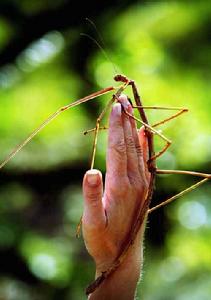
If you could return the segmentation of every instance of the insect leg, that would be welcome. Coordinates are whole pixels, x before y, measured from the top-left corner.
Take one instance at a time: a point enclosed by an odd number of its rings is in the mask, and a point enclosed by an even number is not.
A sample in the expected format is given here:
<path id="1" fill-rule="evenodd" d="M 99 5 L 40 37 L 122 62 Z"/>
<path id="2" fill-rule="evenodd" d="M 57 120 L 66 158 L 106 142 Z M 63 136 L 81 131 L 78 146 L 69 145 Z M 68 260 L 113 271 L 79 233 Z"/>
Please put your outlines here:
<path id="1" fill-rule="evenodd" d="M 167 118 L 166 118 L 163 120 L 159 122 L 152 125 L 152 127 L 156 127 L 165 123 L 173 119 L 186 112 L 188 112 L 188 109 L 187 108 L 171 107 L 154 106 L 139 106 L 133 105 L 133 108 L 151 109 L 162 110 L 178 110 L 178 112 Z"/>
<path id="2" fill-rule="evenodd" d="M 171 143 L 171 141 L 165 137 L 165 136 L 158 132 L 153 131 L 152 128 L 154 126 L 149 126 L 147 118 L 144 110 L 144 106 L 142 105 L 140 96 L 134 80 L 130 80 L 130 83 L 129 83 L 132 87 L 133 92 L 135 101 L 136 101 L 136 106 L 138 109 L 141 117 L 143 121 L 137 119 L 137 121 L 142 123 L 142 125 L 143 125 L 153 133 L 155 133 L 161 137 L 165 142 L 166 140 L 166 144 L 162 150 L 155 154 L 154 151 L 153 141 L 153 137 L 151 136 L 150 135 L 148 139 L 149 149 L 149 164 L 150 168 L 155 169 L 155 163 L 152 162 L 156 160 L 159 157 L 170 147 Z M 182 113 L 177 113 L 177 115 L 181 114 Z M 158 126 L 158 124 L 154 124 L 157 126 Z M 186 112 L 186 109 L 182 109 L 185 110 Z"/>
<path id="3" fill-rule="evenodd" d="M 153 129 L 154 128 L 167 122 L 171 120 L 176 118 L 182 114 L 186 112 L 188 112 L 188 110 L 186 109 L 181 109 L 180 111 L 167 118 L 166 118 L 159 122 L 152 125 Z"/>
<path id="4" fill-rule="evenodd" d="M 194 184 L 177 194 L 168 199 L 153 207 L 148 210 L 148 213 L 150 213 L 158 209 L 159 208 L 168 204 L 180 197 L 189 192 L 193 190 L 204 183 L 210 179 L 211 178 L 205 178 L 203 179 L 195 184 Z"/>
<path id="5" fill-rule="evenodd" d="M 37 135 L 41 130 L 53 120 L 64 111 L 69 109 L 80 104 L 88 101 L 116 89 L 115 87 L 109 87 L 96 92 L 91 94 L 74 102 L 60 108 L 55 112 L 52 114 L 42 123 L 21 143 L 17 146 L 15 148 L 6 158 L 0 165 L 0 169 L 4 167 L 21 149 L 31 141 L 33 137 Z"/>
<path id="6" fill-rule="evenodd" d="M 180 170 L 165 170 L 157 169 L 156 172 L 158 174 L 180 174 L 191 175 L 195 176 L 202 177 L 206 178 L 211 179 L 211 174 L 204 173 L 192 171 Z"/>
<path id="7" fill-rule="evenodd" d="M 149 160 L 149 161 L 153 161 L 154 160 L 160 156 L 168 149 L 171 144 L 171 141 L 167 138 L 161 133 L 148 124 L 139 119 L 125 111 L 125 112 L 127 115 L 135 120 L 145 126 L 145 128 L 155 134 L 156 134 L 162 138 L 166 143 L 166 145 L 157 153 L 152 156 Z"/>
<path id="8" fill-rule="evenodd" d="M 92 129 L 87 130 L 82 133 L 85 135 L 86 135 L 96 130 L 96 128 L 92 128 Z M 106 130 L 109 128 L 106 126 L 103 126 L 99 127 L 99 130 Z"/>

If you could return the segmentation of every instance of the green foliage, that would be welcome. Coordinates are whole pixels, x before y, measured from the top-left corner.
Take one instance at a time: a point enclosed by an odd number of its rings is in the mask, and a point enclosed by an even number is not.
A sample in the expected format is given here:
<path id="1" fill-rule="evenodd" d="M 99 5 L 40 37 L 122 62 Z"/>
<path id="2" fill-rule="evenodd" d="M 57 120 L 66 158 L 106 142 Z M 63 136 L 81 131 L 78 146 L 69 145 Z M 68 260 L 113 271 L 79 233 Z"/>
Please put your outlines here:
<path id="1" fill-rule="evenodd" d="M 83 288 L 93 276 L 94 272 L 82 243 L 74 240 L 75 227 L 82 211 L 81 183 L 77 181 L 77 173 L 81 167 L 80 176 L 88 168 L 92 144 L 92 135 L 83 136 L 82 132 L 95 126 L 95 117 L 101 111 L 110 96 L 106 96 L 65 112 L 34 138 L 2 171 L 5 175 L 0 188 L 0 248 L 2 252 L 12 250 L 22 259 L 28 271 L 38 282 L 39 292 L 34 296 L 35 288 L 19 279 L 2 273 L 0 280 L 0 298 L 7 300 L 27 299 L 56 299 L 58 290 L 62 299 L 84 299 Z M 118 72 L 123 73 L 137 82 L 145 105 L 188 107 L 190 112 L 162 126 L 163 133 L 173 141 L 172 148 L 158 160 L 158 167 L 166 169 L 184 169 L 199 170 L 211 173 L 210 161 L 211 153 L 211 127 L 210 123 L 211 109 L 210 65 L 211 49 L 208 36 L 211 8 L 209 1 L 156 1 L 143 4 L 132 5 L 114 17 L 105 13 L 102 19 L 103 28 L 99 28 L 110 50 L 109 54 Z M 80 30 L 47 31 L 42 37 L 35 40 L 19 53 L 18 57 L 0 69 L 0 108 L 1 160 L 35 128 L 48 116 L 59 108 L 101 88 L 115 84 L 112 77 L 114 71 L 111 62 L 106 60 L 100 51 L 90 56 L 83 71 L 96 86 L 92 86 L 76 71 L 72 55 Z M 169 299 L 175 300 L 210 299 L 211 248 L 211 207 L 209 199 L 210 191 L 208 184 L 166 208 L 164 215 L 167 225 L 159 230 L 166 230 L 162 246 L 152 246 L 151 242 L 146 240 L 144 272 L 142 281 L 138 289 L 138 295 L 146 300 L 154 299 L 158 300 Z M 158 191 L 162 198 L 180 191 L 194 182 L 188 177 L 165 176 L 159 179 Z M 57 1 L 53 4 L 49 1 L 14 1 L 29 16 L 42 10 L 53 9 L 64 1 Z M 11 39 L 15 31 L 9 23 L 0 18 L 0 46 L 2 50 Z M 97 149 L 96 167 L 104 171 L 107 133 L 103 132 L 100 137 Z M 170 112 L 156 110 L 147 112 L 152 124 L 169 116 Z M 41 176 L 48 173 L 50 179 L 45 183 L 47 191 L 40 188 L 37 177 L 33 178 L 31 185 L 27 178 L 34 174 Z M 48 221 L 48 217 L 54 210 L 54 221 L 49 227 L 40 229 L 39 219 Z M 52 177 L 52 173 L 66 168 L 70 168 L 68 180 L 66 174 L 62 173 L 62 178 Z M 155 136 L 156 150 L 160 149 L 164 143 Z M 37 216 L 35 224 L 31 224 L 28 219 L 33 215 Z M 47 192 L 53 200 L 45 201 Z M 132 97 L 130 88 L 125 92 Z M 57 183 L 64 180 L 64 186 Z M 44 210 L 45 204 L 50 206 Z M 107 123 L 106 117 L 103 125 Z"/>
<path id="2" fill-rule="evenodd" d="M 69 242 L 64 240 L 60 238 L 54 239 L 50 239 L 46 237 L 37 236 L 32 233 L 24 235 L 20 245 L 20 250 L 22 255 L 26 260 L 32 273 L 40 279 L 50 281 L 57 285 L 65 286 L 69 284 L 70 277 L 72 276 L 72 270 L 73 266 L 72 261 L 71 248 Z"/>

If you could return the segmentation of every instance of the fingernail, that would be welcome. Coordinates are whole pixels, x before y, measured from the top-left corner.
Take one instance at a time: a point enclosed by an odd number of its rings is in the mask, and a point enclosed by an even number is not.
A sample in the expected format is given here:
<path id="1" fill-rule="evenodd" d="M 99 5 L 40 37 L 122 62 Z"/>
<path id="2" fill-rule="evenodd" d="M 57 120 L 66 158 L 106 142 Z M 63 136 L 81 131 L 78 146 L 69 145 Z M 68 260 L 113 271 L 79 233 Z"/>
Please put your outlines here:
<path id="1" fill-rule="evenodd" d="M 127 112 L 130 106 L 130 104 L 127 98 L 127 96 L 123 95 L 122 94 L 119 98 L 119 101 Z"/>
<path id="2" fill-rule="evenodd" d="M 99 171 L 94 169 L 87 171 L 87 181 L 90 186 L 94 186 L 98 184 L 99 176 Z"/>
<path id="3" fill-rule="evenodd" d="M 113 106 L 113 112 L 116 116 L 120 116 L 121 114 L 121 104 L 119 103 L 115 103 Z"/>

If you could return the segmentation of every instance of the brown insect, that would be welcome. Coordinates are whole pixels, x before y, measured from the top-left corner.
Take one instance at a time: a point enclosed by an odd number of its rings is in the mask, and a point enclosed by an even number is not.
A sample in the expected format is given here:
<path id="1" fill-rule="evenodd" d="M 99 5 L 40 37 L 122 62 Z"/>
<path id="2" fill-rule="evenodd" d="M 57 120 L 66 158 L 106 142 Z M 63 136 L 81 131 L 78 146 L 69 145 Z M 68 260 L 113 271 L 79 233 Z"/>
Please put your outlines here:
<path id="1" fill-rule="evenodd" d="M 111 267 L 100 275 L 94 282 L 90 284 L 86 291 L 87 295 L 91 293 L 111 274 L 115 271 L 124 259 L 130 247 L 133 243 L 140 228 L 148 214 L 161 207 L 171 202 L 179 197 L 196 188 L 211 178 L 211 174 L 187 171 L 175 170 L 161 170 L 156 167 L 156 159 L 162 155 L 167 150 L 172 142 L 156 129 L 156 127 L 169 121 L 188 111 L 186 108 L 181 108 L 173 107 L 169 108 L 165 107 L 149 106 L 143 106 L 139 93 L 134 80 L 129 79 L 123 75 L 115 75 L 114 80 L 122 84 L 118 87 L 111 86 L 89 95 L 74 102 L 60 108 L 52 114 L 38 127 L 20 144 L 16 147 L 0 165 L 0 169 L 4 167 L 27 143 L 47 125 L 59 115 L 63 112 L 73 107 L 88 101 L 112 91 L 116 91 L 97 119 L 95 128 L 91 130 L 86 131 L 85 134 L 92 131 L 94 132 L 94 138 L 91 162 L 91 170 L 94 166 L 94 164 L 99 130 L 106 127 L 100 127 L 101 120 L 114 102 L 118 101 L 118 98 L 125 89 L 129 86 L 131 86 L 135 102 L 135 105 L 132 104 L 133 108 L 138 108 L 140 119 L 124 111 L 129 117 L 135 119 L 136 121 L 144 126 L 148 142 L 148 150 L 149 154 L 148 167 L 151 176 L 148 194 L 143 206 L 138 212 L 131 229 L 130 234 L 121 252 Z M 156 174 L 187 174 L 202 177 L 203 179 L 186 189 L 154 207 L 149 208 L 154 188 L 155 182 Z M 153 125 L 149 124 L 145 111 L 147 109 L 159 109 L 172 110 L 177 111 L 173 115 Z M 165 143 L 164 147 L 156 154 L 154 150 L 153 136 L 154 134 L 158 135 Z M 80 226 L 79 224 L 78 231 Z"/>

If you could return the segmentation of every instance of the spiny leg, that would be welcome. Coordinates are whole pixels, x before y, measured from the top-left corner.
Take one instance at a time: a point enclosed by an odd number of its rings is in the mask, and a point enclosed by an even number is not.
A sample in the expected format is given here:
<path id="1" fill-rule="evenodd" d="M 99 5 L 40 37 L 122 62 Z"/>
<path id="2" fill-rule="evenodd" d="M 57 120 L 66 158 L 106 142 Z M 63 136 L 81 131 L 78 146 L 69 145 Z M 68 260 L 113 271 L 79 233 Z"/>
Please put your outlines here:
<path id="1" fill-rule="evenodd" d="M 166 138 L 166 137 L 162 135 L 157 132 L 158 135 L 166 141 L 166 144 L 163 149 L 156 154 L 154 152 L 153 138 L 152 135 L 149 135 L 148 139 L 149 155 L 149 162 L 148 160 L 149 169 L 155 171 L 156 167 L 155 164 L 155 160 L 159 157 L 168 149 L 171 144 L 171 141 Z M 148 129 L 149 129 L 153 132 L 151 129 L 154 126 L 150 126 L 151 128 L 149 128 L 149 126 L 148 121 L 143 107 L 144 107 L 141 102 L 142 102 L 136 85 L 134 80 L 130 80 L 130 84 L 132 87 L 132 89 L 134 97 L 136 103 L 136 107 L 138 108 L 140 115 L 142 119 L 145 124 L 141 123 L 146 127 L 144 128 L 147 128 L 146 124 L 148 125 Z M 188 111 L 185 108 L 181 110 Z M 157 126 L 158 124 L 159 123 L 155 124 Z M 179 108 L 175 108 L 176 110 Z M 184 112 L 179 113 L 180 114 Z M 155 173 L 154 176 L 155 178 Z"/>
<path id="2" fill-rule="evenodd" d="M 211 174 L 190 171 L 178 170 L 163 170 L 157 169 L 156 172 L 158 174 L 181 174 L 192 175 L 200 177 L 204 177 L 204 179 L 203 179 L 195 184 L 194 184 L 182 191 L 166 200 L 155 206 L 149 209 L 148 210 L 148 214 L 170 203 L 189 192 L 195 189 L 204 183 L 211 179 Z M 153 107 L 146 107 L 142 106 L 142 108 L 146 109 L 150 108 L 157 109 L 176 110 L 180 110 L 177 113 L 151 126 L 153 127 L 153 128 L 169 121 L 188 111 L 189 110 L 185 108 L 181 108 Z M 155 155 L 155 156 L 151 158 L 154 159 L 161 155 L 161 154 L 165 152 L 168 147 L 164 147 L 164 149 L 158 153 L 160 155 Z M 137 108 L 141 108 L 138 106 L 133 106 L 133 107 Z"/>
<path id="3" fill-rule="evenodd" d="M 4 167 L 21 149 L 31 141 L 34 136 L 35 136 L 47 125 L 59 115 L 66 110 L 70 109 L 70 108 L 78 105 L 88 101 L 97 97 L 105 94 L 111 91 L 117 89 L 114 87 L 109 87 L 96 92 L 91 94 L 74 102 L 60 108 L 55 112 L 52 114 L 39 126 L 20 144 L 16 147 L 0 165 L 0 169 Z M 82 220 L 82 217 L 77 227 L 77 236 L 79 232 Z M 122 87 L 122 86 L 117 90 L 119 91 Z M 94 157 L 94 153 L 93 156 L 91 157 Z"/>
<path id="4" fill-rule="evenodd" d="M 154 154 L 153 137 L 149 136 L 148 140 L 149 154 L 149 170 L 154 170 L 154 174 L 156 169 L 155 162 L 156 158 L 160 157 L 169 147 L 171 145 L 171 141 L 159 132 L 157 131 L 153 131 L 152 128 L 153 128 L 177 117 L 183 113 L 188 111 L 188 109 L 187 108 L 169 107 L 171 108 L 166 107 L 162 107 L 154 106 L 153 107 L 147 106 L 143 106 L 141 102 L 142 102 L 136 85 L 134 80 L 130 80 L 130 83 L 129 83 L 132 87 L 132 89 L 134 97 L 136 104 L 136 106 L 132 106 L 138 108 L 140 114 L 143 121 L 142 121 L 138 119 L 135 120 L 141 123 L 141 124 L 145 126 L 146 129 L 148 129 L 148 134 L 150 130 L 152 133 L 156 133 L 158 135 L 165 141 L 166 141 L 166 145 L 156 154 Z M 172 116 L 161 121 L 151 126 L 149 125 L 144 109 L 147 108 L 152 108 L 157 109 L 159 108 L 167 110 L 179 110 L 179 112 L 178 112 Z M 132 116 L 130 116 L 134 118 L 136 117 Z"/>
<path id="5" fill-rule="evenodd" d="M 129 113 L 125 111 L 125 112 L 127 115 L 135 120 L 145 126 L 145 128 L 155 134 L 156 134 L 162 138 L 166 143 L 166 145 L 157 153 L 152 156 L 149 160 L 150 162 L 161 156 L 170 146 L 171 145 L 171 141 L 168 139 L 161 133 L 155 129 L 151 126 L 139 119 Z"/>
<path id="6" fill-rule="evenodd" d="M 186 112 L 188 112 L 188 110 L 187 108 L 173 107 L 152 106 L 142 106 L 132 105 L 133 108 L 151 109 L 168 110 L 178 110 L 180 111 L 176 113 L 169 117 L 164 119 L 161 121 L 150 126 L 147 126 L 148 124 L 147 125 L 139 119 L 140 120 L 136 119 L 136 121 L 140 122 L 146 127 L 148 127 L 148 129 L 152 127 L 154 128 L 167 122 L 177 117 Z M 84 130 L 84 135 L 85 135 L 92 132 L 96 130 L 96 126 L 95 128 L 85 131 Z M 162 150 L 158 156 L 156 155 L 156 158 L 166 151 L 166 150 L 170 145 L 169 144 L 167 148 L 164 148 L 165 150 Z M 103 126 L 98 128 L 100 129 L 98 130 L 104 130 L 109 128 L 107 126 Z M 172 143 L 169 140 L 170 144 Z M 158 132 L 156 134 L 160 135 L 158 133 Z M 155 158 L 155 157 L 153 158 L 154 160 Z M 134 116 L 133 118 L 135 119 Z M 131 115 L 130 117 L 132 117 Z M 153 133 L 155 133 L 154 131 Z"/>
<path id="7" fill-rule="evenodd" d="M 84 135 L 86 135 L 95 131 L 96 130 L 96 126 L 95 128 L 90 129 L 83 132 Z M 108 126 L 100 126 L 99 128 L 99 132 L 101 130 L 107 130 L 108 128 Z"/>
<path id="8" fill-rule="evenodd" d="M 151 161 L 155 160 L 159 157 L 164 153 L 165 153 L 168 148 L 170 147 L 172 142 L 169 140 L 168 140 L 166 144 L 163 148 L 164 149 L 162 149 L 157 153 L 153 156 L 151 157 L 150 161 Z"/>
<path id="9" fill-rule="evenodd" d="M 194 184 L 177 194 L 168 199 L 153 207 L 148 210 L 148 213 L 150 213 L 158 209 L 159 208 L 168 204 L 180 197 L 193 190 L 201 185 L 207 181 L 211 179 L 207 177 L 203 179 L 195 184 Z"/>
<path id="10" fill-rule="evenodd" d="M 177 194 L 166 200 L 155 206 L 150 209 L 149 209 L 148 213 L 150 213 L 159 208 L 166 205 L 171 202 L 182 196 L 187 193 L 193 190 L 202 184 L 211 179 L 211 174 L 204 173 L 191 171 L 177 170 L 165 170 L 157 169 L 156 172 L 158 174 L 181 174 L 197 176 L 199 177 L 203 177 L 205 179 L 203 179 L 195 184 L 194 184 Z"/>
<path id="11" fill-rule="evenodd" d="M 178 112 L 167 118 L 163 119 L 163 120 L 156 123 L 150 126 L 155 127 L 156 127 L 165 123 L 171 120 L 176 118 L 182 114 L 189 111 L 188 110 L 187 108 L 171 107 L 167 107 L 151 106 L 142 106 L 141 108 L 146 109 L 167 110 L 178 110 Z M 139 106 L 134 106 L 133 104 L 133 108 L 139 108 L 141 107 Z"/>
<path id="12" fill-rule="evenodd" d="M 153 106 L 141 106 L 133 105 L 131 102 L 132 107 L 135 108 L 148 109 L 171 110 L 178 110 L 180 111 L 171 116 L 159 122 L 152 125 L 150 126 L 153 127 L 153 128 L 165 123 L 173 119 L 186 112 L 188 112 L 188 109 L 186 108 L 175 107 L 171 107 Z M 84 131 L 83 134 L 85 135 L 92 132 L 96 130 L 96 127 L 89 130 Z M 105 130 L 109 128 L 107 126 L 103 126 L 98 128 L 100 129 L 98 130 Z"/>
<path id="13" fill-rule="evenodd" d="M 195 176 L 202 177 L 206 178 L 211 179 L 211 174 L 198 172 L 193 171 L 181 170 L 167 170 L 157 169 L 156 172 L 158 174 L 178 174 L 191 175 Z"/>
<path id="14" fill-rule="evenodd" d="M 153 129 L 154 128 L 167 122 L 171 120 L 176 118 L 182 114 L 186 112 L 188 112 L 188 110 L 186 109 L 181 109 L 180 111 L 167 118 L 163 119 L 163 120 L 152 125 Z"/>
<path id="15" fill-rule="evenodd" d="M 132 106 L 135 108 L 151 109 L 155 109 L 172 110 L 178 110 L 180 111 L 167 118 L 159 122 L 152 125 L 150 126 L 153 128 L 154 128 L 167 122 L 171 120 L 188 111 L 188 109 L 186 108 L 168 107 L 150 106 Z M 149 161 L 151 161 L 155 160 L 159 157 L 170 147 L 171 143 L 172 142 L 168 139 L 166 139 L 166 145 L 157 153 L 153 155 Z M 160 134 L 156 133 L 157 134 L 161 137 L 163 137 Z M 137 119 L 138 122 L 140 122 L 140 120 Z"/>
<path id="16" fill-rule="evenodd" d="M 184 110 L 188 111 L 188 109 L 183 107 L 174 107 L 158 106 L 144 106 L 132 105 L 133 108 L 138 108 L 147 109 L 151 109 L 166 110 Z"/>
<path id="17" fill-rule="evenodd" d="M 60 108 L 55 112 L 52 114 L 42 123 L 20 144 L 12 151 L 0 165 L 0 169 L 4 167 L 23 147 L 31 141 L 34 136 L 35 136 L 47 125 L 64 111 L 65 111 L 80 104 L 88 101 L 97 97 L 105 94 L 111 91 L 117 89 L 114 87 L 109 87 L 96 92 L 91 94 L 74 102 Z"/>

